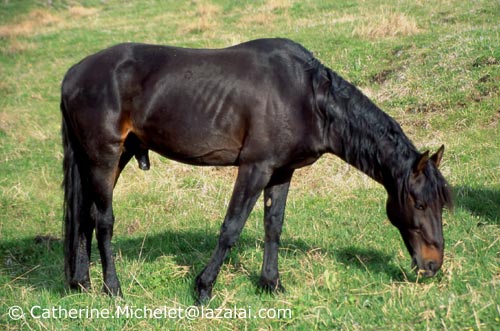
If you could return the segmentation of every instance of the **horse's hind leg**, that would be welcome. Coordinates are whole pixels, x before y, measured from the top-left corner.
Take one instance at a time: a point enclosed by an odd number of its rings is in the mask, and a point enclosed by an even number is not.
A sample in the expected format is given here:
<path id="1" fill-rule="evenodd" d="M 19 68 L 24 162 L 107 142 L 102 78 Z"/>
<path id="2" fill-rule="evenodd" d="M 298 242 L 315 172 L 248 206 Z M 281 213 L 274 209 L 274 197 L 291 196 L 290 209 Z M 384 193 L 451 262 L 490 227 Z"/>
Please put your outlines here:
<path id="1" fill-rule="evenodd" d="M 293 174 L 293 170 L 285 170 L 280 172 L 276 172 L 273 176 L 269 184 L 264 191 L 264 216 L 265 238 L 264 255 L 260 281 L 260 286 L 265 290 L 272 292 L 285 291 L 279 279 L 278 264 L 278 251 L 281 232 L 283 224 L 286 201 L 291 178 Z"/>
<path id="2" fill-rule="evenodd" d="M 76 289 L 88 290 L 91 284 L 89 271 L 90 263 L 91 245 L 94 228 L 94 224 L 90 218 L 90 206 L 87 197 L 83 196 L 81 213 L 79 216 L 79 220 L 75 225 L 75 227 L 69 235 L 74 237 L 75 242 L 67 247 L 66 258 L 68 261 L 66 270 L 68 282 L 71 288 Z"/>
<path id="3" fill-rule="evenodd" d="M 88 176 L 88 169 L 85 162 L 81 162 L 81 158 L 75 150 L 75 144 L 70 141 L 67 128 L 63 125 L 63 132 L 65 140 L 65 158 L 64 162 L 65 174 L 64 182 L 65 192 L 64 238 L 65 275 L 69 286 L 73 289 L 81 289 L 86 290 L 90 288 L 90 276 L 89 272 L 91 245 L 94 227 L 94 223 L 91 219 L 90 214 L 92 192 L 86 179 Z"/>
<path id="4" fill-rule="evenodd" d="M 83 222 L 80 224 L 79 235 L 80 244 L 78 247 L 75 272 L 74 277 L 74 283 L 86 290 L 90 288 L 90 275 L 89 271 L 90 265 L 91 245 L 94 228 L 93 222 L 90 222 L 90 217 L 86 216 L 85 219 L 88 222 Z"/>
<path id="5" fill-rule="evenodd" d="M 113 189 L 120 171 L 118 161 L 109 166 L 100 165 L 91 167 L 90 172 L 90 180 L 93 191 L 93 203 L 91 209 L 91 218 L 95 221 L 96 235 L 103 271 L 103 278 L 104 280 L 103 291 L 108 294 L 113 295 L 122 295 L 119 281 L 116 272 L 111 242 L 113 233 L 114 217 L 112 206 Z"/>

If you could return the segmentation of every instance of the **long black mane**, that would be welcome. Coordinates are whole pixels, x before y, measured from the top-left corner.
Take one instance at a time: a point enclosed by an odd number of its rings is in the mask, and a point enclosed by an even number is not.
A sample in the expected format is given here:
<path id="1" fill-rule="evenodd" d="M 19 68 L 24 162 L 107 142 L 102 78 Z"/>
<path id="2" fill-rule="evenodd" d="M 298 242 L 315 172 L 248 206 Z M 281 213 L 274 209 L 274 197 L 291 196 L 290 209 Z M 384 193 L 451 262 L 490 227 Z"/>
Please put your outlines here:
<path id="1" fill-rule="evenodd" d="M 394 192 L 403 204 L 410 191 L 408 185 L 414 164 L 422 155 L 403 131 L 400 125 L 390 116 L 384 112 L 355 86 L 330 69 L 324 66 L 319 60 L 312 58 L 308 63 L 308 68 L 312 73 L 312 84 L 318 109 L 325 115 L 325 132 L 335 132 L 335 141 L 330 142 L 333 153 L 386 187 L 389 192 Z M 439 171 L 434 167 L 427 167 L 424 173 L 429 180 L 425 188 L 424 195 L 428 200 L 439 199 L 443 206 L 452 207 L 452 199 L 448 184 Z"/>

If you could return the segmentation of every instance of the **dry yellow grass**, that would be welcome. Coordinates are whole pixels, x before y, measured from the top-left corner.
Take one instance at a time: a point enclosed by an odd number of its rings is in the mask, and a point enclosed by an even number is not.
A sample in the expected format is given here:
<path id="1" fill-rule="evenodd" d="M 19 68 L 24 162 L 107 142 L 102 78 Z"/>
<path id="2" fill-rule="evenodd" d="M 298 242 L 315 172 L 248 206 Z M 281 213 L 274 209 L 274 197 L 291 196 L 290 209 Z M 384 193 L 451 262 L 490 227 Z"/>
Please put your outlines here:
<path id="1" fill-rule="evenodd" d="M 290 0 L 267 0 L 262 7 L 264 8 L 268 11 L 273 11 L 279 9 L 286 9 L 291 7 L 294 1 Z"/>
<path id="2" fill-rule="evenodd" d="M 359 19 L 355 16 L 350 14 L 340 15 L 336 12 L 321 13 L 323 14 L 318 13 L 317 15 L 299 18 L 298 20 L 294 21 L 294 26 L 302 28 L 331 27 L 340 24 L 353 22 Z"/>
<path id="3" fill-rule="evenodd" d="M 200 16 L 201 17 L 213 18 L 221 12 L 221 8 L 220 7 L 209 2 L 197 2 L 196 5 L 196 14 Z"/>
<path id="4" fill-rule="evenodd" d="M 265 25 L 271 28 L 274 22 L 278 17 L 276 11 L 280 10 L 284 10 L 286 12 L 278 14 L 280 18 L 288 19 L 289 17 L 287 10 L 293 5 L 293 1 L 289 0 L 271 0 L 266 2 L 259 6 L 249 5 L 243 10 L 243 15 L 239 22 L 239 26 L 245 29 L 251 29 L 252 27 Z"/>
<path id="5" fill-rule="evenodd" d="M 16 38 L 18 37 L 12 37 L 7 43 L 7 45 L 2 49 L 1 50 L 2 53 L 8 55 L 12 55 L 24 52 L 25 51 L 30 50 L 35 48 L 35 44 L 34 43 L 23 41 Z"/>
<path id="6" fill-rule="evenodd" d="M 195 10 L 192 12 L 190 12 L 186 15 L 192 18 L 191 22 L 187 24 L 182 26 L 177 32 L 181 34 L 196 33 L 206 33 L 213 30 L 217 28 L 219 24 L 218 25 L 217 15 L 219 15 L 222 10 L 220 7 L 209 2 L 201 1 L 197 1 L 195 4 Z"/>
<path id="7" fill-rule="evenodd" d="M 26 36 L 34 34 L 38 30 L 43 27 L 52 25 L 61 22 L 61 18 L 53 14 L 46 10 L 38 9 L 29 13 L 24 19 L 19 22 L 6 25 L 0 27 L 0 37 L 9 37 Z"/>
<path id="8" fill-rule="evenodd" d="M 264 25 L 273 27 L 273 23 L 276 18 L 275 14 L 271 12 L 257 12 L 257 13 L 249 15 L 243 15 L 239 22 L 239 26 L 246 29 L 252 28 L 254 26 Z"/>
<path id="9" fill-rule="evenodd" d="M 18 37 L 27 37 L 44 32 L 51 28 L 62 29 L 74 24 L 76 19 L 89 17 L 97 14 L 99 10 L 96 8 L 91 8 L 79 6 L 75 6 L 68 8 L 67 12 L 62 11 L 55 13 L 46 9 L 37 9 L 33 10 L 20 20 L 6 25 L 0 26 L 0 38 L 7 38 L 11 39 L 9 47 L 3 52 L 9 54 L 16 53 L 34 48 L 32 44 L 22 42 L 17 40 Z"/>
<path id="10" fill-rule="evenodd" d="M 379 8 L 381 9 L 371 12 L 361 13 L 360 18 L 353 31 L 353 35 L 371 39 L 389 38 L 393 37 L 414 35 L 423 31 L 419 28 L 415 19 L 401 12 L 392 11 L 385 8 Z"/>
<path id="11" fill-rule="evenodd" d="M 98 9 L 94 8 L 85 7 L 79 6 L 73 6 L 68 9 L 69 12 L 72 17 L 86 17 L 94 15 L 97 13 L 98 13 Z"/>

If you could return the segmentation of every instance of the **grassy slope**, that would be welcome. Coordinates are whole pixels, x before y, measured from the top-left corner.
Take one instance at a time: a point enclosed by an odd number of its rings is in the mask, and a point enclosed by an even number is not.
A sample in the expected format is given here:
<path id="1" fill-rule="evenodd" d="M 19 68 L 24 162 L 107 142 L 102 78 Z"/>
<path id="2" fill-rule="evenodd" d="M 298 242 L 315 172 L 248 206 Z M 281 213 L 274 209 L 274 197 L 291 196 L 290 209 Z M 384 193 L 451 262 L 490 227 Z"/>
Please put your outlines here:
<path id="1" fill-rule="evenodd" d="M 100 329 L 104 326 L 126 330 L 140 327 L 147 330 L 165 325 L 170 329 L 266 329 L 275 328 L 312 329 L 493 329 L 500 325 L 500 241 L 500 140 L 497 127 L 500 116 L 500 28 L 497 17 L 499 2 L 428 1 L 354 2 L 335 4 L 324 1 L 211 2 L 147 1 L 122 3 L 118 1 L 53 1 L 50 8 L 28 0 L 0 2 L 0 299 L 0 325 L 10 329 Z M 197 47 L 221 47 L 263 36 L 285 36 L 301 42 L 329 66 L 359 86 L 400 123 L 418 147 L 435 149 L 443 143 L 448 147 L 442 170 L 456 192 L 456 210 L 445 215 L 446 262 L 436 279 L 421 281 L 410 273 L 408 256 L 399 235 L 385 218 L 383 189 L 360 173 L 330 156 L 296 174 L 290 194 L 280 259 L 282 277 L 288 293 L 274 297 L 255 292 L 262 256 L 262 208 L 260 204 L 251 216 L 240 241 L 224 265 L 214 291 L 212 307 L 293 308 L 293 318 L 281 320 L 87 320 L 10 320 L 6 312 L 9 306 L 113 307 L 113 301 L 99 294 L 101 274 L 97 254 L 93 257 L 92 273 L 95 289 L 91 294 L 68 293 L 63 282 L 61 244 L 57 239 L 61 233 L 61 167 L 59 85 L 66 69 L 87 54 L 121 41 L 137 41 Z M 210 256 L 231 190 L 235 169 L 192 168 L 154 156 L 151 171 L 144 173 L 131 163 L 116 188 L 115 209 L 117 220 L 114 240 L 118 269 L 128 304 L 136 306 L 191 306 L 193 279 Z"/>

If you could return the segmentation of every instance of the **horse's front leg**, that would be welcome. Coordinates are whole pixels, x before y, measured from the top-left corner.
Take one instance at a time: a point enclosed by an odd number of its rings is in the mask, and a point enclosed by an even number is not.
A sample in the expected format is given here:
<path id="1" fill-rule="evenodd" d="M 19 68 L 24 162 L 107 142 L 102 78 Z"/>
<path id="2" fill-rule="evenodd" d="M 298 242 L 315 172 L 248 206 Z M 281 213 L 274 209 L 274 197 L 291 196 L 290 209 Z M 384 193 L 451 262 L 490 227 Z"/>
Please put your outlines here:
<path id="1" fill-rule="evenodd" d="M 274 292 L 284 291 L 279 278 L 278 263 L 278 251 L 283 223 L 287 197 L 291 179 L 293 174 L 293 170 L 283 170 L 274 174 L 268 186 L 264 191 L 264 217 L 265 237 L 264 256 L 260 280 L 260 285 L 265 291 Z"/>
<path id="2" fill-rule="evenodd" d="M 254 206 L 261 192 L 267 185 L 271 177 L 272 172 L 268 167 L 260 165 L 242 165 L 239 169 L 235 185 L 227 212 L 221 228 L 218 243 L 209 262 L 203 271 L 197 276 L 195 285 L 198 296 L 198 302 L 203 303 L 209 300 L 211 296 L 212 289 L 224 259 L 231 248 L 238 239 L 250 212 Z"/>

